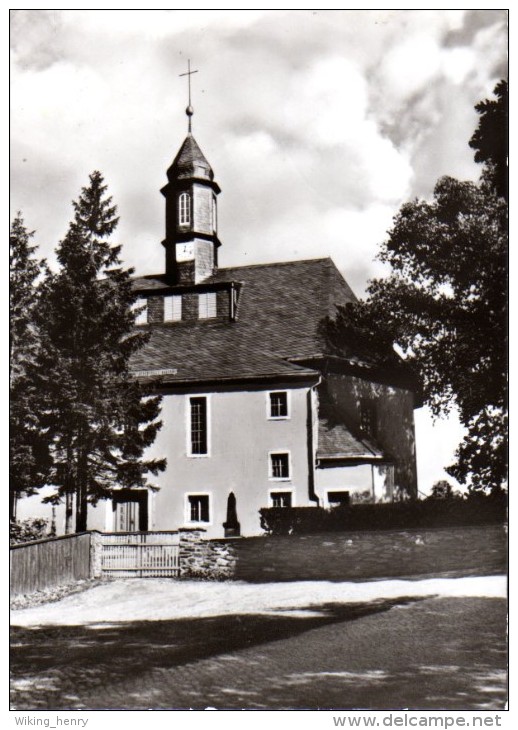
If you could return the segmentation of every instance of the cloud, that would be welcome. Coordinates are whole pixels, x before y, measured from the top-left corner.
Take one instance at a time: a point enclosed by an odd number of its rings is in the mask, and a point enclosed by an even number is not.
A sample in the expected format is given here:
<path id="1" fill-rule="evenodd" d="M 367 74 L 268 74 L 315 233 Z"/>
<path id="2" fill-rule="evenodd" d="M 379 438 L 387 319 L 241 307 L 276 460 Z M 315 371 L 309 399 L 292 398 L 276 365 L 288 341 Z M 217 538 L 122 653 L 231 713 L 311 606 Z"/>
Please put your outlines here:
<path id="1" fill-rule="evenodd" d="M 403 101 L 409 98 L 426 85 L 437 73 L 440 67 L 440 46 L 434 38 L 424 33 L 419 33 L 394 46 L 386 55 L 381 72 L 381 76 L 387 95 L 397 98 L 399 102 Z"/>
<path id="2" fill-rule="evenodd" d="M 374 206 L 397 206 L 408 197 L 428 194 L 441 174 L 477 177 L 478 172 L 467 144 L 476 122 L 472 104 L 491 91 L 493 69 L 505 58 L 503 15 L 489 11 L 475 20 L 465 11 L 276 12 L 268 11 L 15 11 L 13 15 L 12 131 L 12 207 L 27 210 L 28 224 L 37 228 L 46 255 L 65 230 L 71 202 L 93 169 L 102 169 L 119 205 L 126 260 L 148 270 L 161 264 L 164 204 L 158 190 L 184 133 L 185 82 L 178 77 L 189 54 L 201 72 L 193 78 L 196 135 L 223 188 L 220 205 L 222 235 L 227 241 L 269 239 L 281 236 L 284 222 L 296 220 L 298 249 L 310 255 L 320 221 L 346 215 L 353 217 L 357 232 L 370 231 Z M 328 242 L 317 245 L 342 260 L 343 245 L 327 227 Z M 228 260 L 236 264 L 242 247 L 229 244 Z M 361 269 L 367 278 L 372 271 L 367 261 Z M 371 239 L 369 251 L 378 244 L 378 237 Z"/>
<path id="3" fill-rule="evenodd" d="M 472 104 L 491 91 L 492 71 L 505 56 L 503 16 L 489 11 L 470 25 L 471 14 L 461 11 L 280 12 L 264 11 L 15 11 L 13 15 L 12 131 L 12 207 L 27 210 L 28 224 L 37 228 L 47 256 L 65 229 L 71 201 L 94 168 L 102 169 L 119 204 L 126 260 L 148 268 L 160 263 L 164 205 L 158 190 L 184 133 L 185 81 L 177 78 L 189 53 L 200 71 L 194 78 L 195 134 L 212 164 L 224 192 L 220 203 L 222 235 L 230 240 L 281 235 L 277 221 L 298 218 L 301 248 L 311 251 L 314 222 L 338 210 L 355 216 L 357 230 L 370 230 L 370 212 L 374 205 L 393 205 L 394 212 L 404 199 L 415 194 L 429 194 L 437 177 L 443 174 L 478 175 L 467 142 L 476 122 Z M 341 258 L 343 248 L 336 242 L 336 255 Z M 235 260 L 239 246 L 228 255 Z"/>

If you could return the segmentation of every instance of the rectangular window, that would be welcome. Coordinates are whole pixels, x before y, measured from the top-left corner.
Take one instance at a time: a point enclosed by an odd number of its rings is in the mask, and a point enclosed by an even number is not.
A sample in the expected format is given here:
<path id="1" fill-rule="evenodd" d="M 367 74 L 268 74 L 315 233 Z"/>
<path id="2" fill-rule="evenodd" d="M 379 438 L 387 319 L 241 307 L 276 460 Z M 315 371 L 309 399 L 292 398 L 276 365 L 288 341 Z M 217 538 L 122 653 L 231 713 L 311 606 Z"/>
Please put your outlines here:
<path id="1" fill-rule="evenodd" d="M 216 292 L 209 292 L 205 293 L 199 294 L 199 319 L 213 318 L 217 316 L 217 307 Z"/>
<path id="2" fill-rule="evenodd" d="M 274 507 L 288 508 L 292 506 L 292 492 L 271 492 L 270 496 L 271 502 L 271 506 Z"/>
<path id="3" fill-rule="evenodd" d="M 278 391 L 269 393 L 269 417 L 272 419 L 288 418 L 288 393 L 285 391 Z"/>
<path id="4" fill-rule="evenodd" d="M 164 297 L 164 321 L 181 321 L 182 317 L 182 297 L 178 295 Z"/>
<path id="5" fill-rule="evenodd" d="M 190 397 L 190 437 L 191 455 L 207 455 L 208 451 L 207 424 L 207 397 Z"/>
<path id="6" fill-rule="evenodd" d="M 290 479 L 290 466 L 289 453 L 272 453 L 270 456 L 270 478 L 275 479 Z"/>
<path id="7" fill-rule="evenodd" d="M 210 523 L 209 499 L 209 495 L 205 494 L 189 494 L 187 497 L 187 521 L 191 523 Z"/>
<path id="8" fill-rule="evenodd" d="M 147 299 L 139 297 L 136 301 L 133 306 L 133 311 L 141 310 L 136 315 L 135 320 L 135 324 L 139 325 L 143 324 L 147 324 L 148 320 L 148 314 Z"/>
<path id="9" fill-rule="evenodd" d="M 372 437 L 376 437 L 376 428 L 377 424 L 376 409 L 375 403 L 369 399 L 361 399 L 360 406 L 360 424 L 361 430 L 364 434 Z"/>
<path id="10" fill-rule="evenodd" d="M 330 507 L 334 507 L 348 505 L 350 502 L 350 495 L 349 491 L 327 491 L 327 497 L 328 503 Z"/>

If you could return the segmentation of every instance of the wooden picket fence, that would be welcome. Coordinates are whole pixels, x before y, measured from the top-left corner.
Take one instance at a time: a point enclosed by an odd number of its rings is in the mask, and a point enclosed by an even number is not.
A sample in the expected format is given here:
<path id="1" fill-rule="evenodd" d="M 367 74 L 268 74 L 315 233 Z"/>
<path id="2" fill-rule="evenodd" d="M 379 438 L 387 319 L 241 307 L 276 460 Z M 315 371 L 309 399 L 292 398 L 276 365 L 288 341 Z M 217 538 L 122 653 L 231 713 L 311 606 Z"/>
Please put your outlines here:
<path id="1" fill-rule="evenodd" d="M 174 577 L 180 574 L 179 532 L 98 533 L 85 532 L 14 545 L 10 550 L 10 591 L 12 597 L 52 588 L 96 577 Z"/>
<path id="2" fill-rule="evenodd" d="M 28 543 L 11 546 L 10 551 L 10 588 L 12 597 L 91 578 L 91 534 L 86 532 L 52 538 L 48 538 Z"/>
<path id="3" fill-rule="evenodd" d="M 173 577 L 179 575 L 180 570 L 179 551 L 179 534 L 175 532 L 131 532 L 119 533 L 102 533 L 101 538 L 102 551 L 101 556 L 101 567 L 103 575 L 109 577 Z"/>

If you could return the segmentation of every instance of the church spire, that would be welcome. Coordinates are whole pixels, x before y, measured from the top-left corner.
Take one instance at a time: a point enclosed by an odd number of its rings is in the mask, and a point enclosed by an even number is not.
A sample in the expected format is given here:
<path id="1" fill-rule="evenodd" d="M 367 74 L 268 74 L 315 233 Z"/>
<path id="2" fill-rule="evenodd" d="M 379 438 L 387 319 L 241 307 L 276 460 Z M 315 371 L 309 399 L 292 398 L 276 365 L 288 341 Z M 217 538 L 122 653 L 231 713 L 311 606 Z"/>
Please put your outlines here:
<path id="1" fill-rule="evenodd" d="M 220 244 L 217 234 L 217 196 L 221 190 L 214 180 L 214 174 L 212 169 L 192 134 L 192 116 L 190 76 L 198 71 L 191 70 L 189 59 L 187 72 L 179 75 L 188 77 L 189 104 L 186 109 L 188 120 L 188 134 L 167 171 L 168 183 L 160 190 L 166 200 L 166 236 L 163 242 L 166 252 L 166 275 L 172 284 L 195 284 L 203 281 L 212 275 L 217 267 L 217 250 Z"/>

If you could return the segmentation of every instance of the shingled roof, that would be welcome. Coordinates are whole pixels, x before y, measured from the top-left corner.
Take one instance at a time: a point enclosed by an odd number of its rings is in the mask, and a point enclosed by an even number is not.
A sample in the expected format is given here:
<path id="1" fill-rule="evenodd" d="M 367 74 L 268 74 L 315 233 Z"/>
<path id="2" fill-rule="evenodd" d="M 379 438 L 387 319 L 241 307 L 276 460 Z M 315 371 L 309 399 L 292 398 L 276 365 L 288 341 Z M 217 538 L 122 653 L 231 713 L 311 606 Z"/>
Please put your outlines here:
<path id="1" fill-rule="evenodd" d="M 168 170 L 167 175 L 169 180 L 176 180 L 181 178 L 206 177 L 213 181 L 214 175 L 211 167 L 193 136 L 189 134 L 184 141 L 172 164 Z"/>
<path id="2" fill-rule="evenodd" d="M 303 364 L 300 360 L 317 356 L 324 351 L 325 344 L 318 328 L 324 317 L 334 314 L 336 305 L 357 300 L 330 258 L 219 269 L 203 286 L 234 282 L 240 286 L 236 321 L 204 320 L 189 322 L 153 324 L 149 342 L 134 358 L 132 370 L 142 372 L 167 369 L 166 381 L 172 384 L 182 383 L 249 380 L 272 377 L 286 379 L 317 376 L 316 370 Z M 135 279 L 135 290 L 156 294 L 175 291 L 161 276 Z M 298 358 L 299 364 L 291 363 L 289 358 Z"/>
<path id="3" fill-rule="evenodd" d="M 330 422 L 325 418 L 319 418 L 317 459 L 342 460 L 349 460 L 376 461 L 383 459 L 383 453 L 377 446 L 365 439 L 361 439 L 353 435 L 343 423 L 338 423 Z"/>

